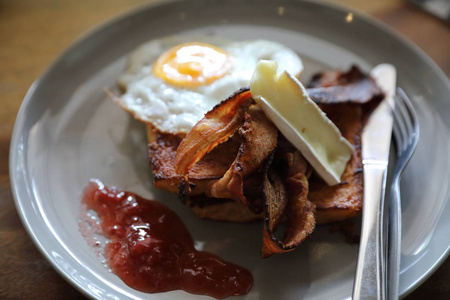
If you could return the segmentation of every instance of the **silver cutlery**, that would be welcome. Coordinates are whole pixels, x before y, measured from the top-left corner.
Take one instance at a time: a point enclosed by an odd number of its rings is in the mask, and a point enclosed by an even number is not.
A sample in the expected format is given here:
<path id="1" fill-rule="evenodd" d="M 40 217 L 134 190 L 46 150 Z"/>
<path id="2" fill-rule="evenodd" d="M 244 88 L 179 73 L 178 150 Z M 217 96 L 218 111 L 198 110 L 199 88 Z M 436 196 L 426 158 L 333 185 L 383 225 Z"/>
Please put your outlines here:
<path id="1" fill-rule="evenodd" d="M 375 67 L 370 73 L 385 94 L 385 98 L 371 115 L 364 129 L 362 136 L 362 156 L 364 172 L 364 198 L 362 220 L 361 237 L 353 291 L 353 299 L 385 299 L 386 293 L 386 275 L 385 244 L 383 222 L 383 217 L 386 181 L 392 132 L 394 100 L 396 81 L 396 70 L 394 66 L 387 64 L 382 64 Z"/>
<path id="2" fill-rule="evenodd" d="M 398 299 L 399 295 L 400 255 L 401 257 L 401 208 L 400 185 L 400 179 L 404 169 L 408 163 L 413 154 L 417 144 L 419 136 L 419 128 L 416 113 L 412 104 L 404 92 L 399 88 L 395 97 L 396 103 L 395 103 L 393 131 L 397 158 L 393 172 L 389 208 L 388 236 L 387 281 L 387 299 Z"/>

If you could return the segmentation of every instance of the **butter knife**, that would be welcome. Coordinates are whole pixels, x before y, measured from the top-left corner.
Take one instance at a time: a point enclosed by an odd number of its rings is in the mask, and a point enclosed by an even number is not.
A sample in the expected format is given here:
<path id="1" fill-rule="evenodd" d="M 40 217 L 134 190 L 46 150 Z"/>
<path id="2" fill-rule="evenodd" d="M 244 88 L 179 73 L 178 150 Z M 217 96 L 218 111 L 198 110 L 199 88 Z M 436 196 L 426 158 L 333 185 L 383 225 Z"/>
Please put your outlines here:
<path id="1" fill-rule="evenodd" d="M 353 300 L 364 299 L 386 299 L 386 275 L 385 242 L 383 230 L 383 216 L 385 197 L 386 180 L 388 167 L 393 121 L 394 96 L 396 83 L 396 68 L 389 64 L 382 64 L 375 67 L 370 73 L 385 94 L 385 98 L 372 114 L 369 119 L 362 134 L 362 157 L 364 172 L 364 188 L 361 236 L 353 292 Z"/>

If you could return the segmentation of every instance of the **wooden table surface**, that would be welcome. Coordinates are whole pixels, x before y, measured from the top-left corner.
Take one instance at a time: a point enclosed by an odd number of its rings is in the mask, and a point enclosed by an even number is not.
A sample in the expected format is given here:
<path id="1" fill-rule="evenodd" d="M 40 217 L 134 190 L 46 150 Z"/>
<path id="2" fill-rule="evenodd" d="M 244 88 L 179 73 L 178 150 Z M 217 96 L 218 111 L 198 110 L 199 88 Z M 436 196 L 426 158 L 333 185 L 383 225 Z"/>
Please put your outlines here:
<path id="1" fill-rule="evenodd" d="M 9 147 L 15 118 L 27 90 L 31 84 L 62 51 L 84 32 L 110 18 L 140 5 L 147 1 L 131 0 L 66 1 L 50 0 L 36 1 L 30 0 L 14 1 L 2 0 L 0 6 L 0 158 L 0 299 L 84 299 L 80 293 L 57 274 L 38 251 L 26 232 L 15 209 L 11 192 L 8 165 Z M 365 1 L 349 0 L 337 1 L 370 15 L 382 21 L 415 43 L 433 59 L 446 74 L 450 77 L 450 27 L 443 22 L 424 12 L 410 3 L 398 0 Z M 407 299 L 450 299 L 450 259 L 447 259 L 427 281 L 405 298 Z"/>

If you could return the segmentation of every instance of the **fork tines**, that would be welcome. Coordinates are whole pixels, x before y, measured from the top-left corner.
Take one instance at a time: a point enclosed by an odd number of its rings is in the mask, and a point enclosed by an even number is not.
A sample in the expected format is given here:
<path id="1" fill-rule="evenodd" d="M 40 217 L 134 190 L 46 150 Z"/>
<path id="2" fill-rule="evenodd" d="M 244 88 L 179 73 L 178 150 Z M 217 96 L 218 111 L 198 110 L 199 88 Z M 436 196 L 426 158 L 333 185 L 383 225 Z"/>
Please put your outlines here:
<path id="1" fill-rule="evenodd" d="M 396 146 L 397 154 L 399 154 L 406 150 L 409 144 L 415 140 L 415 137 L 418 133 L 418 128 L 417 117 L 415 111 L 411 102 L 405 93 L 401 88 L 397 88 L 397 93 L 395 96 L 396 101 L 394 113 L 394 123 L 393 128 Z"/>

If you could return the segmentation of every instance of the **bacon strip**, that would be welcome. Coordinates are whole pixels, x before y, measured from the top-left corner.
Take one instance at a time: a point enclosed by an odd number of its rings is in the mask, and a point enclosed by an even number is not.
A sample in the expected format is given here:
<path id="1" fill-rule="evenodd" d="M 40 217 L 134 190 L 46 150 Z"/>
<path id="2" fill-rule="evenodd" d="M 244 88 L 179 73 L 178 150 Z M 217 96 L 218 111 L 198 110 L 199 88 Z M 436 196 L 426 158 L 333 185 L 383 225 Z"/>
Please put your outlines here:
<path id="1" fill-rule="evenodd" d="M 287 155 L 288 159 L 287 177 L 284 185 L 280 176 L 269 170 L 264 182 L 265 208 L 265 215 L 263 237 L 263 246 L 261 252 L 263 258 L 268 257 L 276 253 L 281 253 L 290 251 L 294 249 L 313 233 L 315 226 L 315 206 L 307 199 L 308 191 L 308 180 L 306 174 L 307 170 L 306 163 L 302 155 L 297 151 Z M 277 227 L 284 217 L 287 217 L 287 227 L 282 240 L 275 237 L 275 232 Z"/>
<path id="2" fill-rule="evenodd" d="M 311 81 L 308 85 L 307 92 L 311 99 L 320 105 L 329 104 L 335 105 L 338 104 L 353 104 L 360 105 L 364 113 L 362 120 L 364 125 L 370 114 L 379 104 L 384 98 L 384 93 L 372 78 L 361 72 L 358 67 L 354 66 L 345 72 L 337 71 L 324 72 L 314 75 Z"/>
<path id="3" fill-rule="evenodd" d="M 244 140 L 239 149 L 236 159 L 222 178 L 212 183 L 207 193 L 208 196 L 218 198 L 230 198 L 252 210 L 256 210 L 244 195 L 243 185 L 245 177 L 255 172 L 263 163 L 276 147 L 277 143 L 278 130 L 274 124 L 269 120 L 261 109 L 257 106 L 251 106 L 245 117 L 245 122 L 239 130 L 240 135 Z"/>
<path id="4" fill-rule="evenodd" d="M 371 78 L 367 77 L 353 83 L 346 85 L 324 87 L 310 88 L 306 90 L 310 98 L 315 102 L 319 104 L 330 104 L 350 102 L 354 103 L 363 104 L 368 102 L 373 99 L 374 95 L 382 95 L 382 91 Z"/>
<path id="5" fill-rule="evenodd" d="M 195 163 L 199 161 L 209 152 L 221 143 L 227 141 L 242 124 L 246 112 L 253 101 L 252 97 L 248 88 L 240 90 L 208 112 L 203 119 L 196 124 L 182 141 L 177 150 L 175 172 L 182 177 L 186 176 L 189 170 Z"/>

